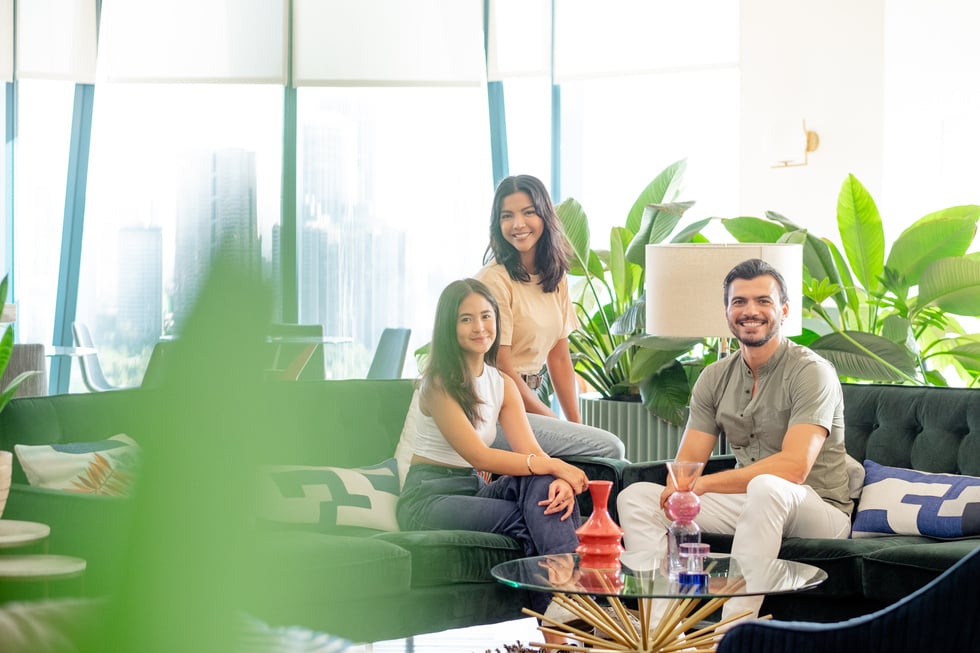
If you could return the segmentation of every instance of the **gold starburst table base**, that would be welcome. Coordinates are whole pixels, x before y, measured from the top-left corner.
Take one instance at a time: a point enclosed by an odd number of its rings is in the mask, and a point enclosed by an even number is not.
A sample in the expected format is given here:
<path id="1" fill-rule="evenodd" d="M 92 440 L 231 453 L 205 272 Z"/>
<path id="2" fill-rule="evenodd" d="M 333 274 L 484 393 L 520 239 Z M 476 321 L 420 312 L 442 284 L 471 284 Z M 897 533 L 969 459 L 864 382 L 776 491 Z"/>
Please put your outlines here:
<path id="1" fill-rule="evenodd" d="M 747 611 L 700 628 L 695 626 L 723 606 L 729 597 L 721 597 L 704 600 L 696 598 L 654 599 L 638 598 L 638 611 L 630 612 L 618 597 L 608 597 L 610 608 L 605 608 L 589 595 L 569 595 L 558 593 L 552 599 L 577 617 L 581 622 L 562 623 L 525 608 L 524 613 L 537 618 L 542 622 L 538 629 L 543 633 L 577 641 L 580 645 L 532 642 L 531 645 L 550 651 L 580 651 L 582 644 L 595 653 L 713 653 L 724 632 L 724 627 L 751 614 Z M 654 600 L 666 602 L 667 607 L 657 624 L 652 624 L 652 604 Z M 588 631 L 575 626 L 582 622 L 588 625 Z"/>

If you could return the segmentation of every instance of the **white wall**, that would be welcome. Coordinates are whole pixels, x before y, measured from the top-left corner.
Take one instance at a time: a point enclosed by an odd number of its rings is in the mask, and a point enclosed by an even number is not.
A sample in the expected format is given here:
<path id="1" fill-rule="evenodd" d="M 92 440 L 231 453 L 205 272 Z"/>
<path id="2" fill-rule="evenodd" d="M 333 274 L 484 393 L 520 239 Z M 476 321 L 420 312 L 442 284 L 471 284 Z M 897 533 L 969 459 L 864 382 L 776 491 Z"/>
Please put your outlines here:
<path id="1" fill-rule="evenodd" d="M 740 207 L 743 215 L 761 215 L 766 210 L 775 210 L 823 235 L 837 240 L 836 200 L 842 181 L 851 172 L 868 188 L 880 209 L 889 245 L 906 226 L 928 213 L 954 205 L 980 203 L 980 53 L 975 41 L 980 29 L 980 4 L 973 0 L 742 0 L 740 57 L 741 81 L 741 164 Z M 777 135 L 793 129 L 802 117 L 819 135 L 821 143 L 806 167 L 772 169 L 767 144 Z"/>
<path id="2" fill-rule="evenodd" d="M 980 50 L 977 46 L 977 35 L 980 31 L 980 4 L 974 0 L 886 0 L 886 44 L 883 201 L 878 204 L 883 216 L 887 216 L 886 229 L 904 226 L 925 214 L 949 206 L 980 203 L 980 78 Z"/>
<path id="3" fill-rule="evenodd" d="M 882 190 L 883 112 L 884 0 L 742 0 L 740 57 L 741 79 L 741 173 L 740 214 L 762 216 L 766 210 L 776 211 L 821 235 L 837 240 L 836 202 L 842 181 L 852 172 L 877 199 Z M 771 146 L 797 130 L 801 131 L 801 120 L 820 135 L 819 149 L 810 155 L 807 167 L 771 168 L 778 154 Z"/>

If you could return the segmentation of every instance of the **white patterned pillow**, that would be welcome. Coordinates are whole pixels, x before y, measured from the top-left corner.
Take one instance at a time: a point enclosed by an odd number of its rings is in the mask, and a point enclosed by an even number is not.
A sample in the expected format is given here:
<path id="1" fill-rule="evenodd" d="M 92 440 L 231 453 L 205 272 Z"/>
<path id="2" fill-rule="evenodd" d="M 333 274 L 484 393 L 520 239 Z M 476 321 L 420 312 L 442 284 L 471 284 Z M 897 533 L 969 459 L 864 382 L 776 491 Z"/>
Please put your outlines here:
<path id="1" fill-rule="evenodd" d="M 395 512 L 399 491 L 396 460 L 393 458 L 373 466 L 357 468 L 276 465 L 262 467 L 259 474 L 257 504 L 257 517 L 262 520 L 308 526 L 327 531 L 346 526 L 362 527 L 388 531 L 398 531 Z"/>
<path id="2" fill-rule="evenodd" d="M 892 534 L 921 535 L 942 539 L 955 539 L 980 535 L 980 478 L 954 474 L 938 474 L 885 466 L 865 459 L 865 482 L 852 530 L 852 537 L 873 537 Z"/>
<path id="3" fill-rule="evenodd" d="M 14 450 L 31 486 L 92 494 L 120 496 L 130 494 L 139 460 L 140 449 L 136 442 L 123 433 L 104 440 L 91 442 L 79 442 L 45 445 L 15 445 Z"/>

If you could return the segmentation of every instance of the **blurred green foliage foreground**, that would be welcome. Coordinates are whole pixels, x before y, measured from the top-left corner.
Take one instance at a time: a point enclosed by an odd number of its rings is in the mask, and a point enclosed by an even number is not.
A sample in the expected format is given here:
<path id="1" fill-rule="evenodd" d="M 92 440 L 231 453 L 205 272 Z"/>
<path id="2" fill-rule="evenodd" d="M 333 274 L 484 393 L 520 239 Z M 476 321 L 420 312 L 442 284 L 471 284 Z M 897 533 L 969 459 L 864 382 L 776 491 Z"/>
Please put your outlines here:
<path id="1" fill-rule="evenodd" d="M 86 652 L 233 652 L 242 623 L 241 606 L 250 603 L 246 591 L 261 591 L 246 583 L 249 566 L 262 563 L 251 556 L 250 545 L 250 478 L 260 450 L 259 411 L 263 410 L 261 391 L 264 340 L 271 313 L 271 291 L 256 275 L 218 254 L 209 277 L 172 353 L 161 388 L 145 398 L 146 436 L 140 482 L 137 487 L 135 518 L 129 533 L 105 534 L 129 539 L 123 585 L 89 623 L 79 648 Z"/>

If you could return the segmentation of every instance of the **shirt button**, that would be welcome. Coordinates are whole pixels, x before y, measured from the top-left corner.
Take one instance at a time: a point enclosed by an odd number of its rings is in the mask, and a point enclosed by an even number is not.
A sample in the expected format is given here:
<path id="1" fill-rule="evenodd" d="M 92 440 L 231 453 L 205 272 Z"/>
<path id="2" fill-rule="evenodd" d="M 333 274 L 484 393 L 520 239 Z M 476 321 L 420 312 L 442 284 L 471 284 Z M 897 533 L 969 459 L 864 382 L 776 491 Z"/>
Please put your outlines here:
<path id="1" fill-rule="evenodd" d="M 754 433 L 752 434 L 750 434 L 750 438 L 754 438 L 755 437 Z"/>

